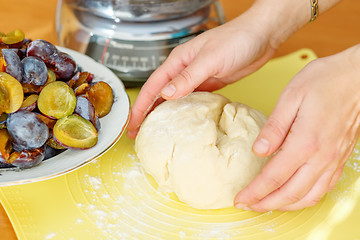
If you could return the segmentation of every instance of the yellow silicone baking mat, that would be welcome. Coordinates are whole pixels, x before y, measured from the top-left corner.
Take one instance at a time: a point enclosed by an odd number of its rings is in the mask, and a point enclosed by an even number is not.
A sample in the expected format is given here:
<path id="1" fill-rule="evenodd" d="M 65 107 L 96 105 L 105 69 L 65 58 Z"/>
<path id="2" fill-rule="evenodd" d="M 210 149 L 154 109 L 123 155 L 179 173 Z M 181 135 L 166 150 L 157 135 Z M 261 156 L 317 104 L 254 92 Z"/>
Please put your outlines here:
<path id="1" fill-rule="evenodd" d="M 231 208 L 216 210 L 196 210 L 180 202 L 174 194 L 159 192 L 153 179 L 146 174 L 139 163 L 133 148 L 134 142 L 124 135 L 109 151 L 93 162 L 65 175 L 41 182 L 0 188 L 0 199 L 12 222 L 19 239 L 43 240 L 56 239 L 83 240 L 94 239 L 248 239 L 258 240 L 267 239 L 313 239 L 317 240 L 328 239 L 360 239 L 360 145 L 357 146 L 346 165 L 344 173 L 335 189 L 324 197 L 320 204 L 300 211 L 259 213 Z M 256 73 L 238 82 L 219 91 L 230 99 L 243 102 L 269 115 L 282 89 L 293 76 L 310 61 L 317 57 L 311 50 L 303 49 L 289 55 L 273 60 Z M 127 91 L 133 103 L 139 89 L 131 89 Z"/>

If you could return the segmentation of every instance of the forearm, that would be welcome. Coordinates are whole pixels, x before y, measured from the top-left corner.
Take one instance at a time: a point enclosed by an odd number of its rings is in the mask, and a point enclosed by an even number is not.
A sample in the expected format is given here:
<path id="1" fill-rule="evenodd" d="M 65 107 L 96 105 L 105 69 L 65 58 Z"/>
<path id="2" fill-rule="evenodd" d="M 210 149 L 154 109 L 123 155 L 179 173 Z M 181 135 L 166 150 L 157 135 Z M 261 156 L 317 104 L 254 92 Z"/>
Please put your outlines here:
<path id="1" fill-rule="evenodd" d="M 275 49 L 294 33 L 309 22 L 311 18 L 311 0 L 256 0 L 253 5 L 249 10 L 250 13 L 258 16 L 259 22 L 265 28 L 269 38 L 270 44 Z M 342 0 L 318 0 L 318 12 L 320 16 L 329 9 Z"/>

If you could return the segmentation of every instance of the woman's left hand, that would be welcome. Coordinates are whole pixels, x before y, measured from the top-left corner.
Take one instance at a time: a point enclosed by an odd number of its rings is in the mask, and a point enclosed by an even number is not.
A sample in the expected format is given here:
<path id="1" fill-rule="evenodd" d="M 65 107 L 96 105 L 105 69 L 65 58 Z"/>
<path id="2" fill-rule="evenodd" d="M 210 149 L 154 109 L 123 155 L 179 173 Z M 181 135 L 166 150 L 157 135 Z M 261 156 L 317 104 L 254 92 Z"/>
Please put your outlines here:
<path id="1" fill-rule="evenodd" d="M 296 210 L 312 206 L 321 200 L 325 193 L 333 189 L 342 174 L 346 161 L 352 152 L 359 136 L 360 127 L 360 44 L 332 56 L 318 59 L 310 63 L 292 79 L 281 94 L 276 106 L 253 146 L 253 151 L 259 156 L 273 156 L 260 174 L 245 188 L 237 195 L 234 202 L 236 207 L 248 210 L 264 212 L 272 210 L 280 210 L 285 211 Z"/>

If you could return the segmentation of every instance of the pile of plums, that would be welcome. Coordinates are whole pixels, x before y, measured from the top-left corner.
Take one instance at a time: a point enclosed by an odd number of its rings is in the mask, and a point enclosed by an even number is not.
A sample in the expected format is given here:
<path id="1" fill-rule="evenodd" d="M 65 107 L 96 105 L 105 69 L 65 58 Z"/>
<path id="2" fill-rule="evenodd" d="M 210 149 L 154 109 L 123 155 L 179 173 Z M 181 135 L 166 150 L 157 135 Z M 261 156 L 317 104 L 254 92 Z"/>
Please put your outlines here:
<path id="1" fill-rule="evenodd" d="M 98 142 L 98 131 L 100 127 L 99 119 L 110 112 L 113 102 L 113 92 L 111 87 L 103 81 L 95 82 L 93 74 L 81 70 L 72 57 L 66 53 L 60 51 L 50 42 L 43 40 L 27 40 L 21 30 L 16 30 L 7 34 L 0 33 L 0 168 L 7 168 L 11 167 L 26 168 L 34 167 L 43 161 L 69 148 L 85 149 L 93 147 Z"/>

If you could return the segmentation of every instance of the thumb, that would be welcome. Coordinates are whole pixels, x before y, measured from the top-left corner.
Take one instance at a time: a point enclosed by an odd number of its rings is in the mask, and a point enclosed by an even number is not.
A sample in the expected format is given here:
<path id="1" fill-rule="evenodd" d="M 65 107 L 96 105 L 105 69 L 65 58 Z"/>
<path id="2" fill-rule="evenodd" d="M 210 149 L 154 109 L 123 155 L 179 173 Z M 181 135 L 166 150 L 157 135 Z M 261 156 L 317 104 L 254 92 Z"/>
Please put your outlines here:
<path id="1" fill-rule="evenodd" d="M 211 77 L 214 76 L 217 71 L 217 69 L 213 66 L 216 65 L 216 61 L 212 55 L 206 54 L 199 54 L 193 61 L 171 80 L 161 91 L 161 95 L 164 99 L 169 100 L 174 100 L 182 97 L 187 95 L 192 92 L 202 83 Z"/>
<path id="2" fill-rule="evenodd" d="M 297 115 L 298 110 L 300 101 L 295 99 L 287 98 L 282 94 L 279 99 L 272 113 L 269 117 L 267 121 L 260 132 L 253 145 L 252 149 L 255 154 L 262 157 L 266 157 L 271 155 L 277 151 L 284 141 L 289 132 L 294 121 Z"/>

